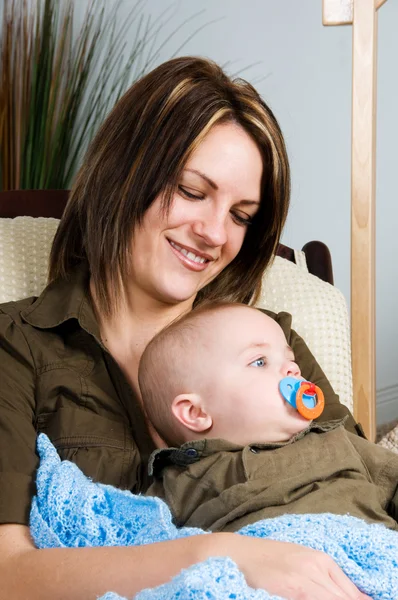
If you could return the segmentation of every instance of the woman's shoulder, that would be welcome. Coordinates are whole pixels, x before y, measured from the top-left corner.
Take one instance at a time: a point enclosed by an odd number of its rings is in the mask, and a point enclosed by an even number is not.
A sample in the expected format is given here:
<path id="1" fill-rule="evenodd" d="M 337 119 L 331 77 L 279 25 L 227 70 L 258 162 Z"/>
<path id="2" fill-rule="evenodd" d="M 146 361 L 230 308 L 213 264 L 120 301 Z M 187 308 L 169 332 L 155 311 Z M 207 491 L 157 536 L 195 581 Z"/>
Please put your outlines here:
<path id="1" fill-rule="evenodd" d="M 141 454 L 147 455 L 152 448 L 147 442 L 148 435 L 144 435 L 145 424 L 141 409 L 127 389 L 123 376 L 112 362 L 108 365 L 104 351 L 95 336 L 96 321 L 87 294 L 82 286 L 61 283 L 48 286 L 41 295 L 0 305 L 0 359 L 2 384 L 0 394 L 0 430 L 11 433 L 7 436 L 0 436 L 0 454 L 4 457 L 18 456 L 22 473 L 11 474 L 14 479 L 33 481 L 36 464 L 35 443 L 37 433 L 46 432 L 62 458 L 76 463 L 86 475 L 97 481 L 139 491 L 147 486 L 147 477 Z M 14 518 L 11 507 L 18 492 L 17 485 L 0 517 L 9 522 Z M 28 487 L 18 515 L 19 522 L 25 522 L 31 491 Z"/>
<path id="2" fill-rule="evenodd" d="M 50 327 L 50 323 L 57 321 L 59 324 L 63 319 L 74 315 L 80 311 L 82 304 L 88 298 L 88 270 L 85 264 L 80 264 L 64 279 L 58 279 L 47 284 L 46 286 L 38 296 L 33 295 L 25 298 L 15 300 L 0 304 L 0 314 L 7 315 L 18 325 L 22 326 L 26 324 L 45 328 Z"/>
<path id="3" fill-rule="evenodd" d="M 276 313 L 267 309 L 256 307 L 256 308 L 276 321 L 280 326 L 284 332 L 286 337 L 289 337 L 291 330 L 292 320 L 292 316 L 290 313 L 283 311 Z"/>
<path id="4" fill-rule="evenodd" d="M 21 325 L 24 323 L 21 317 L 21 313 L 30 308 L 34 304 L 37 299 L 37 296 L 32 296 L 30 297 L 21 299 L 14 301 L 9 301 L 5 303 L 0 303 L 0 315 L 6 315 L 10 317 L 16 324 Z"/>
<path id="5" fill-rule="evenodd" d="M 25 322 L 22 315 L 33 306 L 37 298 L 32 297 L 0 304 L 0 352 L 3 376 L 7 366 L 12 371 L 17 369 L 16 364 L 23 363 L 27 367 L 29 364 L 31 370 L 34 371 L 34 361 L 32 349 L 35 345 L 32 341 L 32 329 L 31 325 Z"/>

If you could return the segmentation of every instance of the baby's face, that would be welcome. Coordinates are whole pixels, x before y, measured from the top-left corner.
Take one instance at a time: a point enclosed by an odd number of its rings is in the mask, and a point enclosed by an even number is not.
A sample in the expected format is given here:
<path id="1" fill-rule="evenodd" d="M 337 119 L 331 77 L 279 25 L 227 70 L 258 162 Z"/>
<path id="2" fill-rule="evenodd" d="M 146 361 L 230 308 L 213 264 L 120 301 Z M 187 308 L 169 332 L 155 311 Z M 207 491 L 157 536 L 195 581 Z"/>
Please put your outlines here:
<path id="1" fill-rule="evenodd" d="M 206 388 L 203 393 L 204 407 L 214 419 L 210 437 L 222 438 L 241 444 L 286 441 L 309 425 L 309 421 L 303 417 L 288 403 L 283 399 L 279 390 L 279 383 L 285 376 L 301 377 L 300 370 L 295 362 L 293 350 L 288 346 L 282 329 L 275 321 L 259 311 L 240 306 L 226 308 L 210 315 L 206 321 L 204 334 L 201 347 L 202 355 L 201 363 L 202 379 L 205 383 Z"/>

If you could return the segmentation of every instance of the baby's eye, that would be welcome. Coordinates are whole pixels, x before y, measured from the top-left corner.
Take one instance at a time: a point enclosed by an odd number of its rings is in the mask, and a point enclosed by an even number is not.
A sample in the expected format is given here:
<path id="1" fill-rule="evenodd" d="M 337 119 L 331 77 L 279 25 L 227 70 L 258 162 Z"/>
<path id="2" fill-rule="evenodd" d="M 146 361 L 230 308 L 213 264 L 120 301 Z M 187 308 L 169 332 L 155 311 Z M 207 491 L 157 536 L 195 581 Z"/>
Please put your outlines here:
<path id="1" fill-rule="evenodd" d="M 251 363 L 250 362 L 250 366 L 259 367 L 265 367 L 266 365 L 266 361 L 265 357 L 262 357 L 257 359 Z"/>

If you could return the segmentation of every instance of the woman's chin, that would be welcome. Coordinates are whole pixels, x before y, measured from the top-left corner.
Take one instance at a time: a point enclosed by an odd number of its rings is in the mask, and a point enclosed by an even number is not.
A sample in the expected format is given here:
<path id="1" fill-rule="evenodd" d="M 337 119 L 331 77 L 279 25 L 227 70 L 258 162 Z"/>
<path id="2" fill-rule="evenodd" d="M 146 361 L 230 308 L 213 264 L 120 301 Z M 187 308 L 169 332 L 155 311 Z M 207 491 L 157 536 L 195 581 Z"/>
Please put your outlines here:
<path id="1" fill-rule="evenodd" d="M 187 305 L 192 306 L 197 294 L 197 292 L 192 293 L 192 291 L 183 292 L 185 291 L 181 290 L 177 292 L 172 290 L 163 290 L 157 290 L 156 298 L 159 303 L 169 306 L 183 305 Z"/>
<path id="2" fill-rule="evenodd" d="M 197 286 L 186 284 L 189 282 L 181 282 L 181 285 L 176 285 L 170 286 L 167 281 L 162 285 L 158 285 L 156 292 L 157 299 L 165 304 L 183 304 L 187 303 L 192 305 L 200 288 L 196 287 Z"/>

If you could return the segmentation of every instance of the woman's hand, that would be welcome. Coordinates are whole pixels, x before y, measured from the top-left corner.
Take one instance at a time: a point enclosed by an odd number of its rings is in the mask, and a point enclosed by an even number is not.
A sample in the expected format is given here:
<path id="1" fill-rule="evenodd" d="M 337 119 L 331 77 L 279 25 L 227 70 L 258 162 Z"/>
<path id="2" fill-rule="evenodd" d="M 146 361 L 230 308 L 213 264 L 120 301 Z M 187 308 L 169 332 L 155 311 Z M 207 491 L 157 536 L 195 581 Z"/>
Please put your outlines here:
<path id="1" fill-rule="evenodd" d="M 254 588 L 261 588 L 272 594 L 291 600 L 370 600 L 369 596 L 360 592 L 357 588 L 328 554 L 295 544 L 225 533 L 220 533 L 207 536 L 209 542 L 215 543 L 215 550 L 218 556 L 228 555 L 235 561 L 245 576 L 248 584 Z"/>

